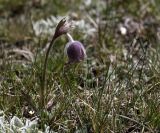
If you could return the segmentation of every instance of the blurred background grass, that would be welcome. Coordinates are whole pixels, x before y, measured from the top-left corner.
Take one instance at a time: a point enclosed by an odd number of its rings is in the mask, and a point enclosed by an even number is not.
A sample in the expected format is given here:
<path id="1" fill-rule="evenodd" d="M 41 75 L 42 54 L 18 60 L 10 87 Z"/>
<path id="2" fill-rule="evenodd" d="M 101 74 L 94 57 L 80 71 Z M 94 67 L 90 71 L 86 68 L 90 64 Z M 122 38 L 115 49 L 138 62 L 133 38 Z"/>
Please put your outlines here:
<path id="1" fill-rule="evenodd" d="M 0 87 L 1 91 L 0 95 L 0 109 L 4 111 L 7 117 L 17 115 L 21 119 L 39 117 L 39 128 L 41 131 L 46 123 L 53 131 L 62 132 L 135 132 L 159 132 L 160 128 L 160 98 L 159 87 L 160 75 L 159 48 L 160 42 L 160 0 L 115 0 L 117 1 L 109 0 L 0 0 Z M 87 60 L 78 66 L 74 65 L 66 69 L 64 65 L 67 60 L 63 53 L 65 44 L 68 42 L 64 36 L 57 40 L 50 55 L 47 72 L 47 91 L 46 102 L 51 100 L 54 104 L 50 111 L 38 112 L 39 91 L 41 82 L 41 71 L 45 53 L 45 49 L 53 34 L 52 33 L 60 17 L 64 17 L 69 16 L 77 24 L 75 29 L 71 33 L 74 39 L 84 43 L 87 53 Z M 33 110 L 33 114 L 28 113 Z"/>

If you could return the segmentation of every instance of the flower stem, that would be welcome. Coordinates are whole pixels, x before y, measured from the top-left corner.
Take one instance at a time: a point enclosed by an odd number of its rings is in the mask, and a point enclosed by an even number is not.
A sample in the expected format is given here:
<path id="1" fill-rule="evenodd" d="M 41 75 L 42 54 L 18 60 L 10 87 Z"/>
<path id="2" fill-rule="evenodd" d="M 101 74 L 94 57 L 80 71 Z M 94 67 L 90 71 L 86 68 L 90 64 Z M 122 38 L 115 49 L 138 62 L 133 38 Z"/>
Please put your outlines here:
<path id="1" fill-rule="evenodd" d="M 42 74 L 42 81 L 40 93 L 40 105 L 41 109 L 44 109 L 45 105 L 45 91 L 46 77 L 46 73 L 47 63 L 49 55 L 49 53 L 53 44 L 54 43 L 56 39 L 55 35 L 54 35 L 51 41 L 47 50 L 45 58 L 44 63 Z"/>
<path id="2" fill-rule="evenodd" d="M 67 35 L 68 39 L 70 42 L 74 42 L 74 41 L 72 37 L 69 33 L 65 34 Z"/>

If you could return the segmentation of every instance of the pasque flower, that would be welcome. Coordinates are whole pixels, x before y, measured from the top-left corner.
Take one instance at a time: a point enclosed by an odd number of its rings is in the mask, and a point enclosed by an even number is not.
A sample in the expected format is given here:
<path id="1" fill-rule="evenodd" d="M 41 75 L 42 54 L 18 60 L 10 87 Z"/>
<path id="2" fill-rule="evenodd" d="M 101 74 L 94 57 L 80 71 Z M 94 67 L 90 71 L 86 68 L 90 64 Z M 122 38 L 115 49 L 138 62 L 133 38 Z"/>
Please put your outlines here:
<path id="1" fill-rule="evenodd" d="M 78 41 L 74 41 L 72 37 L 68 32 L 70 30 L 72 29 L 70 28 L 73 28 L 72 22 L 70 22 L 65 18 L 61 20 L 58 24 L 55 30 L 54 38 L 58 38 L 60 36 L 64 34 L 66 34 L 69 40 L 69 44 L 68 42 L 65 48 L 65 50 L 69 60 L 69 63 L 78 62 L 83 61 L 86 55 L 86 53 L 84 47 L 82 43 Z"/>
<path id="2" fill-rule="evenodd" d="M 86 52 L 84 47 L 82 43 L 78 41 L 74 41 L 70 34 L 68 33 L 67 32 L 67 36 L 69 40 L 69 41 L 66 46 L 65 49 L 65 53 L 67 54 L 69 61 L 69 63 L 72 63 L 79 62 L 85 59 L 86 55 Z"/>
<path id="3" fill-rule="evenodd" d="M 43 109 L 44 107 L 45 101 L 44 97 L 46 92 L 45 93 L 45 89 L 46 73 L 47 64 L 49 53 L 53 44 L 54 44 L 55 40 L 62 35 L 67 34 L 68 32 L 72 27 L 72 26 L 71 22 L 67 21 L 66 17 L 65 19 L 64 17 L 58 24 L 56 27 L 55 32 L 50 43 L 48 48 L 46 52 L 46 56 L 45 57 L 43 70 L 42 75 L 42 82 L 40 94 L 40 100 L 41 98 L 40 105 Z"/>
<path id="4" fill-rule="evenodd" d="M 50 43 L 48 48 L 46 52 L 46 56 L 45 57 L 43 70 L 42 75 L 42 82 L 40 94 L 40 104 L 41 108 L 44 108 L 45 101 L 45 97 L 44 99 L 46 93 L 45 90 L 46 90 L 45 88 L 46 74 L 47 64 L 49 53 L 53 44 L 54 44 L 55 40 L 60 37 L 60 36 L 65 34 L 65 36 L 66 34 L 69 40 L 69 44 L 68 42 L 65 48 L 66 53 L 68 56 L 69 62 L 67 63 L 79 62 L 85 58 L 86 54 L 84 47 L 82 43 L 78 41 L 74 41 L 70 34 L 68 34 L 69 30 L 73 27 L 72 23 L 66 20 L 68 19 L 64 18 L 58 23 L 58 25 L 56 27 L 55 32 Z"/>

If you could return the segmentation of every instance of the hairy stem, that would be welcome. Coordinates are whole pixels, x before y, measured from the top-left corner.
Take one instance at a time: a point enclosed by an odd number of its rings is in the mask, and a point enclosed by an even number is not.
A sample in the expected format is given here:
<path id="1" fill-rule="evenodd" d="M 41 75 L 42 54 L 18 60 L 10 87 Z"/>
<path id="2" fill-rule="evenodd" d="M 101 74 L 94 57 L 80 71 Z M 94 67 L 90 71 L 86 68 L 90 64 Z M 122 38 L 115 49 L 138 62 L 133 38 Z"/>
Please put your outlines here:
<path id="1" fill-rule="evenodd" d="M 70 42 L 74 42 L 74 41 L 72 37 L 68 32 L 67 34 L 66 34 L 68 39 Z"/>
<path id="2" fill-rule="evenodd" d="M 49 55 L 49 53 L 53 44 L 54 43 L 56 39 L 55 35 L 54 35 L 51 41 L 47 50 L 45 58 L 44 63 L 42 74 L 42 83 L 40 93 L 40 107 L 43 109 L 45 106 L 45 91 L 46 87 L 45 89 L 46 79 L 46 73 L 47 63 Z"/>

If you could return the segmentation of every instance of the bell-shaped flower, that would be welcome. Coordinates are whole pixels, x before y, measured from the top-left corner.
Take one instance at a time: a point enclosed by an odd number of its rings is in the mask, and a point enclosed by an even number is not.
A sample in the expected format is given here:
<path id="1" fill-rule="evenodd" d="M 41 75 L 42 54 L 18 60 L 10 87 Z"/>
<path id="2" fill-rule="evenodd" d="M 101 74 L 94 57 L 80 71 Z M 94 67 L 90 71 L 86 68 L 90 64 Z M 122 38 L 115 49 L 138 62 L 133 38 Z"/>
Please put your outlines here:
<path id="1" fill-rule="evenodd" d="M 86 55 L 86 52 L 84 47 L 82 43 L 78 41 L 74 41 L 72 37 L 71 38 L 70 34 L 67 34 L 69 41 L 66 46 L 65 49 L 65 53 L 67 54 L 69 61 L 69 63 L 79 62 L 85 59 Z"/>

